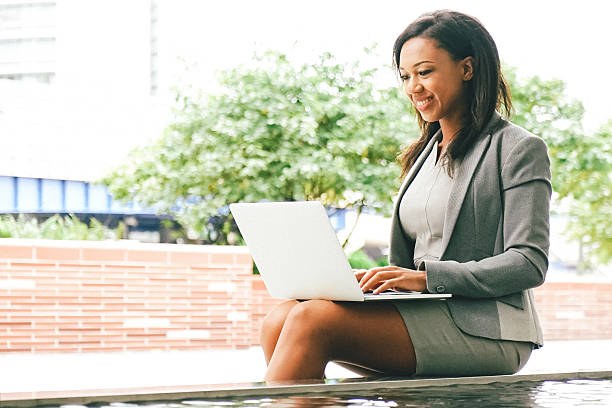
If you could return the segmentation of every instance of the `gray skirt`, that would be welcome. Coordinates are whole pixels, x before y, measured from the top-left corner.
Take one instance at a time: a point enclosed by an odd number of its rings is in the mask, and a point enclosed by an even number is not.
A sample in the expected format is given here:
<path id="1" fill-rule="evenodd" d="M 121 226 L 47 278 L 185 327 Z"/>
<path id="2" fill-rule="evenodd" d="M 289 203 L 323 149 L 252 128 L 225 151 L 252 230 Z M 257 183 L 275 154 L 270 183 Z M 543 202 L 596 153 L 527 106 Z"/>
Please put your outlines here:
<path id="1" fill-rule="evenodd" d="M 513 374 L 520 370 L 529 358 L 534 345 L 528 342 L 496 340 L 469 335 L 460 330 L 455 324 L 445 301 L 431 300 L 417 300 L 413 301 L 397 301 L 393 302 L 403 319 L 412 341 L 416 356 L 416 376 L 469 376 Z"/>

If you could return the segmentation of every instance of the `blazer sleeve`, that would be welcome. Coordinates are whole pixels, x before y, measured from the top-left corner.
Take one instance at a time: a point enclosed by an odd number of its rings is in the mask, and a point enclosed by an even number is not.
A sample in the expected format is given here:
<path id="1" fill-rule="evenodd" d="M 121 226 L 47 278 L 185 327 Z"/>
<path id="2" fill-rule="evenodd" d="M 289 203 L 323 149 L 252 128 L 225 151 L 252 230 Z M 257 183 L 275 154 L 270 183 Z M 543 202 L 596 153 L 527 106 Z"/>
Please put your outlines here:
<path id="1" fill-rule="evenodd" d="M 552 191 L 550 165 L 546 144 L 539 137 L 529 136 L 519 140 L 506 156 L 501 165 L 500 184 L 502 190 L 503 220 L 501 224 L 503 231 L 503 252 L 478 261 L 458 262 L 450 260 L 425 261 L 425 268 L 427 275 L 427 289 L 433 293 L 450 293 L 454 295 L 476 298 L 498 297 L 535 287 L 541 285 L 544 281 L 548 265 L 549 233 L 549 206 Z"/>

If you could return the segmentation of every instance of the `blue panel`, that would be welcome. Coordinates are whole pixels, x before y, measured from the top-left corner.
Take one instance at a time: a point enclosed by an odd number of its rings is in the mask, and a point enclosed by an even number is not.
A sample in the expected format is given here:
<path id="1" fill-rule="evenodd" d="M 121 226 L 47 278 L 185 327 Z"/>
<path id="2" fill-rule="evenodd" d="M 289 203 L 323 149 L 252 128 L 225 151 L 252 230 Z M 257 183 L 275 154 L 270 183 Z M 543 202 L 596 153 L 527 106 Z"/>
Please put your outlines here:
<path id="1" fill-rule="evenodd" d="M 111 213 L 121 213 L 130 214 L 134 212 L 132 208 L 133 207 L 132 203 L 123 204 L 122 202 L 118 201 L 117 201 L 113 199 L 111 205 Z"/>
<path id="2" fill-rule="evenodd" d="M 338 210 L 330 217 L 330 221 L 335 231 L 345 230 L 346 226 L 346 211 L 344 210 Z"/>
<path id="3" fill-rule="evenodd" d="M 108 199 L 108 192 L 106 187 L 102 185 L 95 185 L 93 184 L 89 186 L 89 212 L 94 213 L 105 213 L 109 212 Z"/>
<path id="4" fill-rule="evenodd" d="M 17 178 L 17 212 L 37 212 L 39 209 L 39 180 L 32 178 Z"/>
<path id="5" fill-rule="evenodd" d="M 85 189 L 84 193 L 85 199 L 85 206 L 89 211 L 89 195 L 90 183 L 84 183 L 84 187 Z"/>
<path id="6" fill-rule="evenodd" d="M 29 213 L 90 213 L 113 214 L 156 214 L 155 206 L 148 208 L 140 203 L 132 202 L 126 204 L 113 200 L 106 186 L 77 181 L 0 176 L 0 213 L 16 213 L 20 212 Z"/>
<path id="7" fill-rule="evenodd" d="M 65 204 L 66 212 L 73 213 L 81 213 L 86 212 L 87 208 L 86 207 L 85 186 L 85 182 L 73 181 L 65 181 Z"/>
<path id="8" fill-rule="evenodd" d="M 140 214 L 144 214 L 157 215 L 158 211 L 157 212 L 158 205 L 155 205 L 148 207 L 141 203 L 135 202 L 134 203 L 133 211 L 136 213 Z"/>
<path id="9" fill-rule="evenodd" d="M 0 176 L 0 212 L 4 212 L 9 213 L 15 211 L 15 194 L 16 194 L 14 182 L 14 177 Z"/>
<path id="10" fill-rule="evenodd" d="M 42 179 L 42 206 L 41 211 L 44 213 L 49 213 L 64 212 L 63 205 L 63 182 L 60 180 Z"/>
<path id="11" fill-rule="evenodd" d="M 147 207 L 143 204 L 136 201 L 130 203 L 131 212 L 135 214 L 155 214 L 157 213 L 154 207 Z"/>

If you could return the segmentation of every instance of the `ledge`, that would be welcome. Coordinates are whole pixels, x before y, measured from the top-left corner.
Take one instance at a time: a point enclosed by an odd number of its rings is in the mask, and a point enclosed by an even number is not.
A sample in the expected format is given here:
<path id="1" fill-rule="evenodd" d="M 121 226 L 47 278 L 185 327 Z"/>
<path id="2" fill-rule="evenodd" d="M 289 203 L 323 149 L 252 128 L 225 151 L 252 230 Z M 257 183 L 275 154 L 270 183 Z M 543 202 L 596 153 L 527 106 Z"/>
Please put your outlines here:
<path id="1" fill-rule="evenodd" d="M 34 247 L 57 248 L 83 248 L 106 249 L 148 250 L 157 251 L 185 252 L 220 253 L 250 253 L 247 246 L 215 245 L 176 244 L 164 243 L 144 243 L 133 240 L 105 240 L 101 241 L 67 240 L 35 239 L 17 238 L 0 238 L 0 246 L 13 247 Z"/>
<path id="2" fill-rule="evenodd" d="M 319 382 L 293 383 L 273 385 L 262 383 L 253 383 L 218 385 L 131 388 L 121 389 L 79 390 L 20 393 L 1 393 L 0 398 L 2 408 L 33 407 L 43 405 L 83 405 L 93 403 L 133 402 L 182 400 L 195 398 L 204 399 L 289 395 L 309 393 L 322 393 L 375 390 L 380 389 L 401 389 L 431 387 L 443 387 L 462 384 L 471 384 L 512 383 L 526 381 L 554 381 L 574 379 L 596 379 L 612 377 L 612 371 L 574 371 L 570 372 L 560 372 L 490 376 L 447 378 L 413 378 L 409 379 L 397 378 L 375 379 L 326 380 L 324 384 Z"/>

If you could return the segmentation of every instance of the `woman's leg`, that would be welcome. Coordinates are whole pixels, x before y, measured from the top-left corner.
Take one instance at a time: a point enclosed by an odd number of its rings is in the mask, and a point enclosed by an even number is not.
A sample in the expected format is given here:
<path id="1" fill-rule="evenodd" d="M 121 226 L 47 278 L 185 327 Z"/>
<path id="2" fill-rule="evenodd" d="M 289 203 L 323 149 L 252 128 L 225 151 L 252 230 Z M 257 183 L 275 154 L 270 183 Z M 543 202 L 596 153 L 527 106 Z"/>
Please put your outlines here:
<path id="1" fill-rule="evenodd" d="M 266 363 L 267 366 L 271 359 L 283 326 L 287 316 L 293 307 L 299 303 L 293 299 L 276 306 L 265 318 L 261 328 L 260 339 L 260 343 L 264 352 Z M 335 363 L 360 375 L 365 376 L 379 376 L 383 374 L 379 371 L 370 369 L 353 364 L 339 361 L 334 361 Z"/>
<path id="2" fill-rule="evenodd" d="M 275 349 L 279 337 L 287 316 L 293 307 L 299 303 L 293 299 L 276 306 L 265 318 L 262 324 L 260 336 L 260 343 L 264 352 L 266 363 L 268 365 Z"/>
<path id="3" fill-rule="evenodd" d="M 286 315 L 270 359 L 265 379 L 271 381 L 306 379 L 322 379 L 326 364 L 330 361 L 339 361 L 387 374 L 410 375 L 414 373 L 416 365 L 416 359 L 410 336 L 398 311 L 390 302 L 365 303 L 347 302 L 336 302 L 321 300 L 312 300 L 291 305 Z"/>

